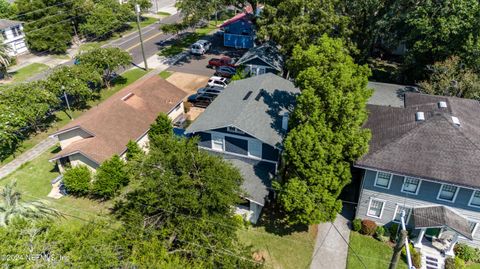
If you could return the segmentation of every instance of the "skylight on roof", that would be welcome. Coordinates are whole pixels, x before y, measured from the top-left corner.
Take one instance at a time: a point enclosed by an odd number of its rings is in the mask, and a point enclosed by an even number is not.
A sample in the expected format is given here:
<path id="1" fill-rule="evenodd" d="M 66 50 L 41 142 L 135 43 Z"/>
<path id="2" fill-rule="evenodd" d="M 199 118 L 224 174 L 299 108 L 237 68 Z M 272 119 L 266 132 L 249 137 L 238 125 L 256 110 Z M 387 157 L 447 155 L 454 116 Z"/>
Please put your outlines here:
<path id="1" fill-rule="evenodd" d="M 459 120 L 458 117 L 453 116 L 451 117 L 454 124 L 458 126 L 460 126 L 461 125 Z"/>
<path id="2" fill-rule="evenodd" d="M 440 108 L 447 108 L 447 103 L 445 101 L 442 101 L 438 102 L 439 109 Z"/>
<path id="3" fill-rule="evenodd" d="M 129 93 L 120 99 L 123 101 L 125 101 L 132 97 L 134 94 L 135 93 Z"/>
<path id="4" fill-rule="evenodd" d="M 416 121 L 424 121 L 425 119 L 425 117 L 424 112 L 416 112 L 415 115 Z"/>

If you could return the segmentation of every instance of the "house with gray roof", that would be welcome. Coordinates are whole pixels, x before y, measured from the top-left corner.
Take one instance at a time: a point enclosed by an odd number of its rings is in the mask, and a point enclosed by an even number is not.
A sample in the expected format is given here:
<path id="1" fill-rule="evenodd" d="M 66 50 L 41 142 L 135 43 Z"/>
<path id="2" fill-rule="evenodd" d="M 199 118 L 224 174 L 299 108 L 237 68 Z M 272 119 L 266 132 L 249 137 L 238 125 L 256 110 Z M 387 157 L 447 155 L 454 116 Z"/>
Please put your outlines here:
<path id="1" fill-rule="evenodd" d="M 371 129 L 372 137 L 369 147 L 369 152 L 356 162 L 354 166 L 364 171 L 356 214 L 357 218 L 373 220 L 379 224 L 386 225 L 400 222 L 401 211 L 405 212 L 408 226 L 416 231 L 415 246 L 426 252 L 423 259 L 433 255 L 431 250 L 449 255 L 453 255 L 453 248 L 458 241 L 480 247 L 480 231 L 477 231 L 480 221 L 480 179 L 476 178 L 480 175 L 480 105 L 478 101 L 453 97 L 435 96 L 406 91 L 402 96 L 403 106 L 393 106 L 372 104 L 368 105 L 369 117 L 365 127 Z M 441 262 L 442 254 L 434 258 Z"/>
<path id="2" fill-rule="evenodd" d="M 238 168 L 244 179 L 243 187 L 245 203 L 237 208 L 237 212 L 245 214 L 247 219 L 255 223 L 259 217 L 263 207 L 268 200 L 272 178 L 277 174 L 283 142 L 288 126 L 288 113 L 293 110 L 296 97 L 300 92 L 291 82 L 271 73 L 267 73 L 231 83 L 186 130 L 186 135 L 199 137 L 199 148 L 214 154 L 218 154 Z"/>
<path id="3" fill-rule="evenodd" d="M 2 35 L 3 41 L 9 48 L 8 53 L 11 56 L 16 56 L 22 54 L 29 52 L 25 41 L 25 35 L 23 31 L 23 23 L 19 21 L 10 20 L 6 19 L 0 19 L 0 31 Z"/>
<path id="4" fill-rule="evenodd" d="M 262 74 L 267 73 L 281 74 L 283 71 L 284 60 L 279 50 L 276 45 L 271 42 L 267 42 L 260 46 L 254 47 L 248 50 L 236 63 L 237 66 L 244 66 L 245 70 L 248 74 L 253 76 Z"/>

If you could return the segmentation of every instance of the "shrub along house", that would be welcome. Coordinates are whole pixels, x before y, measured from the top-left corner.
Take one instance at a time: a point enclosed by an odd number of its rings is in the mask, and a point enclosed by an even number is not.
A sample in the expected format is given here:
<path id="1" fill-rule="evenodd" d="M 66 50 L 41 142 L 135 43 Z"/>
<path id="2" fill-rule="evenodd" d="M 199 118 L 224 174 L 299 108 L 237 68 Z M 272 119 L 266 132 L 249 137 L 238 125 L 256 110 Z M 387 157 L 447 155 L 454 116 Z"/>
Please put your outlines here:
<path id="1" fill-rule="evenodd" d="M 85 165 L 93 171 L 104 161 L 116 154 L 121 157 L 125 156 L 127 143 L 131 140 L 135 141 L 144 149 L 148 141 L 148 131 L 150 126 L 161 112 L 166 113 L 174 122 L 182 117 L 184 113 L 183 101 L 187 93 L 157 76 L 152 76 L 138 81 L 118 92 L 96 107 L 92 108 L 80 117 L 76 119 L 54 134 L 60 142 L 61 150 L 51 161 L 56 161 L 62 173 L 66 166 Z"/>
<path id="2" fill-rule="evenodd" d="M 244 70 L 247 74 L 252 76 L 259 75 L 266 73 L 272 73 L 282 75 L 283 68 L 284 62 L 283 58 L 278 48 L 271 42 L 267 42 L 260 46 L 249 49 L 236 63 L 237 66 L 242 66 L 245 68 Z"/>
<path id="3" fill-rule="evenodd" d="M 480 139 L 480 103 L 475 100 L 428 95 L 416 93 L 405 93 L 403 107 L 368 105 L 369 118 L 365 126 L 373 131 L 369 152 L 356 162 L 355 166 L 364 170 L 359 201 L 356 213 L 357 218 L 373 220 L 382 225 L 400 222 L 400 213 L 405 209 L 407 224 L 417 235 L 414 243 L 424 254 L 424 264 L 431 256 L 438 260 L 443 259 L 440 253 L 453 254 L 453 248 L 458 241 L 480 247 L 480 234 L 477 230 L 480 222 Z"/>
<path id="4" fill-rule="evenodd" d="M 232 82 L 198 118 L 187 128 L 186 133 L 190 136 L 199 136 L 199 147 L 213 154 L 218 154 L 230 162 L 239 169 L 244 179 L 243 185 L 245 204 L 238 207 L 236 212 L 243 215 L 254 224 L 260 216 L 261 210 L 268 198 L 271 189 L 271 180 L 278 170 L 284 135 L 286 134 L 288 119 L 288 111 L 292 111 L 296 96 L 299 92 L 291 82 L 273 74 L 270 73 Z"/>

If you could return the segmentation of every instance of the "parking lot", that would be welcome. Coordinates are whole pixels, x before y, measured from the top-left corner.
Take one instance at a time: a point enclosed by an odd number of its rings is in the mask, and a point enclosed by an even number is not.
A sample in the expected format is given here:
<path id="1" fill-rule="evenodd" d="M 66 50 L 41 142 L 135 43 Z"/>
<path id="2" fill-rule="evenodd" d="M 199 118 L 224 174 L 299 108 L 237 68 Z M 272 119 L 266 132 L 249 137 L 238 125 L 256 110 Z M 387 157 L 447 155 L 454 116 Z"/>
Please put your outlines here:
<path id="1" fill-rule="evenodd" d="M 211 77 L 215 72 L 215 70 L 211 68 L 207 68 L 208 62 L 211 58 L 219 58 L 223 56 L 228 56 L 235 59 L 239 58 L 244 54 L 246 50 L 237 49 L 233 48 L 228 48 L 223 46 L 223 38 L 217 35 L 212 35 L 204 39 L 211 41 L 212 45 L 208 53 L 200 56 L 192 55 L 190 54 L 176 63 L 176 64 L 168 69 L 168 71 L 175 72 L 189 73 L 197 75 Z"/>

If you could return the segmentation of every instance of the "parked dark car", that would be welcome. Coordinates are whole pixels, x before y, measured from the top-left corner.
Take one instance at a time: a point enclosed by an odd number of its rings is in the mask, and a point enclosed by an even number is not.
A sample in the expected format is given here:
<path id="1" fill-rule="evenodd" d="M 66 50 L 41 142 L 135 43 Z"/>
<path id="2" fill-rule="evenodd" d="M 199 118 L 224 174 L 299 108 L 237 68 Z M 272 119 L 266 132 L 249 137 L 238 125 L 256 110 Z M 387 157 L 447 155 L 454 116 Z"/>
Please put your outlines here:
<path id="1" fill-rule="evenodd" d="M 215 95 L 204 93 L 206 94 L 194 94 L 188 97 L 188 102 L 197 107 L 205 108 L 215 99 L 217 95 Z"/>
<path id="2" fill-rule="evenodd" d="M 207 86 L 205 87 L 204 87 L 197 89 L 197 94 L 202 94 L 206 93 L 216 95 L 220 94 L 224 89 L 223 87 L 213 86 Z"/>
<path id="3" fill-rule="evenodd" d="M 228 66 L 235 67 L 235 60 L 227 56 L 224 57 L 220 58 L 213 58 L 209 60 L 207 68 L 208 67 L 215 67 Z"/>
<path id="4" fill-rule="evenodd" d="M 227 78 L 231 78 L 232 76 L 236 74 L 236 68 L 231 67 L 227 66 L 222 66 L 218 68 L 217 67 L 215 74 L 213 75 L 218 76 L 219 76 Z"/>

